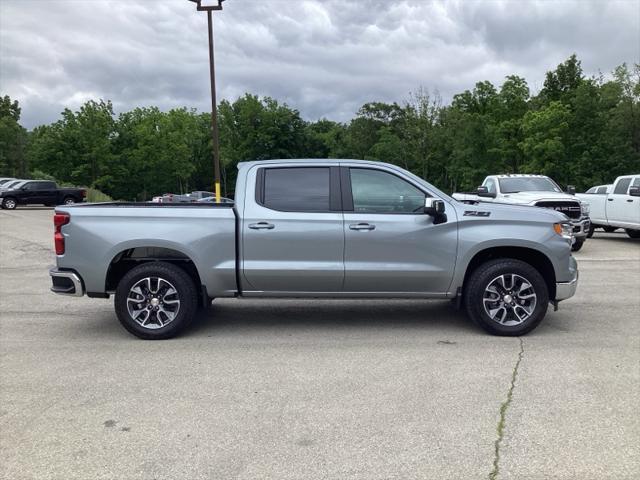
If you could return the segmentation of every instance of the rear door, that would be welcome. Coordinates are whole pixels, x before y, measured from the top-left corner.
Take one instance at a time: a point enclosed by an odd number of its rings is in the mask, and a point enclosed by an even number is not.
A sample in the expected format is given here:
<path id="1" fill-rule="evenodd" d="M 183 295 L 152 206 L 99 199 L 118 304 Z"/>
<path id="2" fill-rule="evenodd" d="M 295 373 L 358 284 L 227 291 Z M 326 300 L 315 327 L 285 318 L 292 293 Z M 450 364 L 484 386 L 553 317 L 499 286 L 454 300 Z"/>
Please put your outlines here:
<path id="1" fill-rule="evenodd" d="M 297 294 L 341 291 L 344 278 L 344 238 L 339 179 L 339 168 L 322 165 L 305 164 L 282 167 L 257 166 L 248 172 L 247 185 L 255 185 L 255 192 L 247 188 L 242 223 L 242 272 L 247 285 L 244 290 L 247 295 L 252 291 Z"/>
<path id="2" fill-rule="evenodd" d="M 38 203 L 54 205 L 58 203 L 58 192 L 56 183 L 51 181 L 42 181 L 38 183 L 37 191 Z"/>
<path id="3" fill-rule="evenodd" d="M 631 226 L 640 222 L 640 205 L 637 197 L 632 197 L 628 192 L 633 183 L 635 178 L 631 176 L 619 178 L 614 185 L 612 193 L 608 195 L 607 202 L 607 213 L 608 221 L 614 224 L 618 223 L 623 225 L 627 224 Z"/>
<path id="4" fill-rule="evenodd" d="M 417 185 L 382 167 L 342 167 L 341 177 L 343 190 L 345 250 L 345 292 L 400 292 L 408 294 L 443 293 L 447 291 L 452 279 L 457 249 L 457 230 L 454 213 L 445 201 L 451 221 L 435 225 L 433 216 L 424 214 L 426 192 Z"/>

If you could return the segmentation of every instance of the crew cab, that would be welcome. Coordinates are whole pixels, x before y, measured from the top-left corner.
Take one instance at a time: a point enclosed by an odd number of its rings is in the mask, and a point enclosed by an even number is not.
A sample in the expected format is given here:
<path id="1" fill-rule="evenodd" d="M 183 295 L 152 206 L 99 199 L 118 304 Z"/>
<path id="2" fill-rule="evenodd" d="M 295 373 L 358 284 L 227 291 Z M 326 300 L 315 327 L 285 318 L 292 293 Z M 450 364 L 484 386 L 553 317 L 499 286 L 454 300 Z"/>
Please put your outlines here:
<path id="1" fill-rule="evenodd" d="M 590 229 L 589 206 L 587 202 L 582 202 L 575 197 L 575 189 L 569 186 L 567 194 L 549 177 L 542 175 L 510 174 L 506 175 L 493 175 L 486 177 L 482 185 L 474 193 L 454 193 L 453 198 L 466 203 L 487 202 L 536 206 L 555 210 L 566 215 L 571 223 L 575 240 L 572 246 L 573 251 L 579 251 L 585 242 Z"/>
<path id="2" fill-rule="evenodd" d="M 405 298 L 448 299 L 465 308 L 470 318 L 492 334 L 515 336 L 529 332 L 543 320 L 548 306 L 573 296 L 578 282 L 577 263 L 571 254 L 572 228 L 563 214 L 552 210 L 520 206 L 460 203 L 418 177 L 394 165 L 358 160 L 272 160 L 240 163 L 234 203 L 194 203 L 190 204 L 128 203 L 71 205 L 57 208 L 54 216 L 56 265 L 50 272 L 53 293 L 104 298 L 115 293 L 115 312 L 125 329 L 143 339 L 164 339 L 175 335 L 190 323 L 198 306 L 205 306 L 217 297 Z"/>
<path id="3" fill-rule="evenodd" d="M 85 201 L 86 197 L 86 190 L 73 188 L 58 188 L 55 182 L 51 181 L 35 180 L 28 180 L 19 183 L 8 189 L 4 190 L 0 190 L 0 205 L 5 209 L 14 209 L 19 205 L 25 205 L 40 204 L 48 206 L 52 206 L 64 204 L 68 205 Z"/>
<path id="4" fill-rule="evenodd" d="M 600 227 L 609 232 L 614 231 L 618 228 L 623 228 L 630 238 L 640 238 L 640 174 L 620 176 L 616 179 L 613 185 L 609 190 L 597 188 L 595 192 L 590 192 L 591 188 L 584 194 L 577 194 L 578 198 L 590 205 L 590 214 L 592 225 L 591 229 Z"/>

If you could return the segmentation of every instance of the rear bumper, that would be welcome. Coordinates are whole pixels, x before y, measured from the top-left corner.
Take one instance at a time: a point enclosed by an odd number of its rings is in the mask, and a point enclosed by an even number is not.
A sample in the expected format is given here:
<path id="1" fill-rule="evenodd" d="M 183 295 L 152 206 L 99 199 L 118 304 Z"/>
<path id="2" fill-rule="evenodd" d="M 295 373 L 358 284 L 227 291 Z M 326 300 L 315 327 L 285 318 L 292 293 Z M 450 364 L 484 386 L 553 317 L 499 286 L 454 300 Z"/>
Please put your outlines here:
<path id="1" fill-rule="evenodd" d="M 78 274 L 72 271 L 64 270 L 60 270 L 57 268 L 53 268 L 49 272 L 52 282 L 51 292 L 61 295 L 73 296 L 80 297 L 84 295 L 84 289 L 82 280 Z"/>

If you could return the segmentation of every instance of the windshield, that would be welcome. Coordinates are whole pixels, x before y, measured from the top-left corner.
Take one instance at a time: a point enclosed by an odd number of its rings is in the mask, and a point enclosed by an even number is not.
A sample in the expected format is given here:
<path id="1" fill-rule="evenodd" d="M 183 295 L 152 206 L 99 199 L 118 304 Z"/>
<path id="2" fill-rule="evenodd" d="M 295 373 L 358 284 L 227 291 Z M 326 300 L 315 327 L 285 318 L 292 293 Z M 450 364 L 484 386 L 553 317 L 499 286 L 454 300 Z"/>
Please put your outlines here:
<path id="1" fill-rule="evenodd" d="M 499 179 L 501 193 L 516 193 L 526 191 L 545 191 L 562 193 L 561 189 L 550 179 L 545 177 L 514 177 L 512 178 L 505 178 Z"/>

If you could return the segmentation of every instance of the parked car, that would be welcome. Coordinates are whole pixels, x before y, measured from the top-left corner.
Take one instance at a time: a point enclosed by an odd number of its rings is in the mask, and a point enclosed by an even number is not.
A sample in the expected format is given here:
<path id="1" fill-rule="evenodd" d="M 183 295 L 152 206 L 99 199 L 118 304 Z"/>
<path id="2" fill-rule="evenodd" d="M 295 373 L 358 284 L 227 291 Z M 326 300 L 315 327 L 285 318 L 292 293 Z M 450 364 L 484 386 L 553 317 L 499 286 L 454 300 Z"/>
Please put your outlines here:
<path id="1" fill-rule="evenodd" d="M 20 179 L 12 179 L 2 185 L 0 185 L 0 191 L 13 189 L 14 188 L 20 186 L 21 184 L 26 182 L 28 180 Z"/>
<path id="2" fill-rule="evenodd" d="M 571 254 L 572 228 L 564 214 L 547 209 L 491 204 L 467 205 L 456 201 L 420 178 L 396 166 L 376 162 L 348 160 L 273 160 L 240 163 L 234 204 L 198 203 L 187 204 L 135 203 L 92 204 L 57 207 L 54 218 L 57 267 L 50 271 L 55 294 L 107 298 L 114 293 L 117 318 L 129 332 L 147 340 L 173 337 L 190 323 L 198 306 L 218 297 L 428 298 L 451 299 L 459 306 L 464 305 L 470 318 L 494 335 L 520 336 L 534 329 L 545 316 L 549 302 L 555 304 L 574 295 L 578 280 L 578 266 Z"/>
<path id="3" fill-rule="evenodd" d="M 0 178 L 0 188 L 4 186 L 6 184 L 16 180 L 15 178 Z"/>
<path id="4" fill-rule="evenodd" d="M 161 196 L 153 197 L 152 202 L 155 203 L 192 203 L 200 200 L 200 199 L 215 195 L 214 193 L 205 191 L 195 191 L 188 194 L 179 194 L 167 193 Z"/>
<path id="5" fill-rule="evenodd" d="M 216 203 L 216 197 L 214 196 L 207 196 L 196 201 L 199 203 Z M 233 204 L 234 200 L 231 199 L 226 197 L 221 197 L 221 201 L 222 203 Z"/>
<path id="6" fill-rule="evenodd" d="M 600 185 L 589 188 L 585 193 L 588 194 L 603 194 L 610 193 L 613 185 L 609 184 L 610 185 Z"/>
<path id="7" fill-rule="evenodd" d="M 577 195 L 581 200 L 590 204 L 592 225 L 589 235 L 593 235 L 593 229 L 600 227 L 609 232 L 613 232 L 618 228 L 623 228 L 630 238 L 640 238 L 640 174 L 621 176 L 617 178 L 609 192 L 592 194 L 587 193 Z"/>
<path id="8" fill-rule="evenodd" d="M 572 247 L 573 251 L 579 251 L 585 242 L 590 228 L 589 207 L 588 202 L 582 202 L 576 198 L 573 191 L 565 193 L 551 178 L 541 175 L 529 175 L 514 174 L 510 175 L 493 175 L 486 177 L 482 185 L 474 193 L 454 193 L 453 198 L 466 203 L 487 202 L 534 206 L 552 209 L 566 215 L 571 223 L 575 240 Z"/>
<path id="9" fill-rule="evenodd" d="M 74 188 L 58 188 L 55 182 L 51 181 L 33 180 L 26 180 L 15 185 L 10 189 L 0 191 L 0 200 L 2 208 L 7 209 L 14 209 L 19 205 L 23 205 L 42 204 L 48 206 L 53 206 L 63 204 L 72 204 L 85 201 L 86 197 L 86 190 Z"/>

